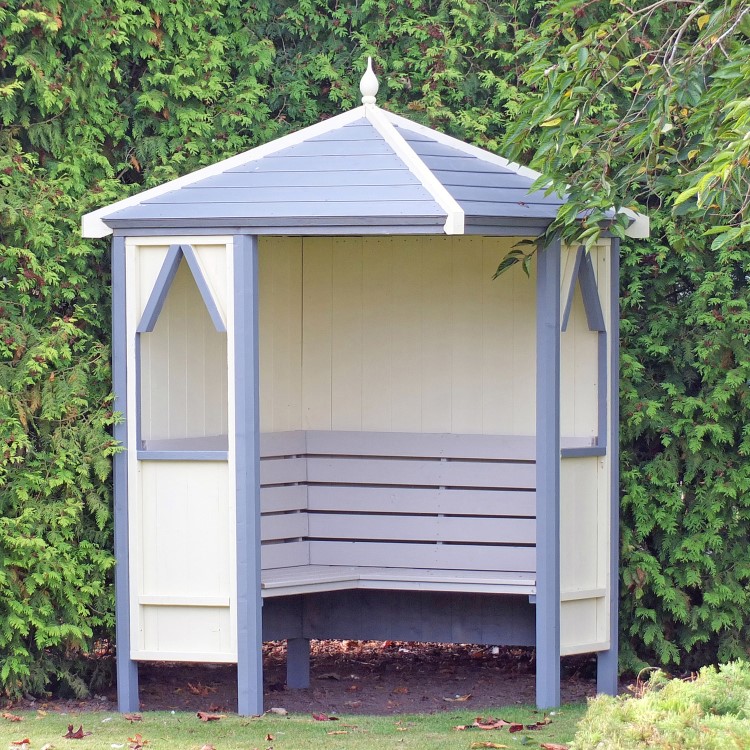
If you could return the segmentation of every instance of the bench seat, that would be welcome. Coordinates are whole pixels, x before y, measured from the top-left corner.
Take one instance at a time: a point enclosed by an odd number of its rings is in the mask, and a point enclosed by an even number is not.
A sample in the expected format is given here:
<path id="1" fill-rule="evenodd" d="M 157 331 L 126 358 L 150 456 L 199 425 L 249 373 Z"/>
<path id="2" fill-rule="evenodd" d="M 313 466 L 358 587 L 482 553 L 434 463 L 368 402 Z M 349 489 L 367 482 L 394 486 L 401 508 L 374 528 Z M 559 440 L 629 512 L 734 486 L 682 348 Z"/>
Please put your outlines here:
<path id="1" fill-rule="evenodd" d="M 266 570 L 262 574 L 262 594 L 264 598 L 349 589 L 411 590 L 532 595 L 536 593 L 534 573 L 460 570 L 441 570 L 389 567 L 310 565 L 298 566 Z"/>

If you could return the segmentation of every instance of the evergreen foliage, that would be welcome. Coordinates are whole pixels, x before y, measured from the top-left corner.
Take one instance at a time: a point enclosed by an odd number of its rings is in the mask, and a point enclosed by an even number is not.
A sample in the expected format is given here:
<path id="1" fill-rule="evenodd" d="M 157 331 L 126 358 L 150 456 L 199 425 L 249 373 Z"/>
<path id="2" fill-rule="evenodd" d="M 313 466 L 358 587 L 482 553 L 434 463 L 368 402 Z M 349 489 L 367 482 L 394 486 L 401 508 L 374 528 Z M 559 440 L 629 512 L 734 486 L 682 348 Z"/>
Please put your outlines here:
<path id="1" fill-rule="evenodd" d="M 541 22 L 552 4 L 543 0 L 453 1 L 215 0 L 75 0 L 4 0 L 0 5 L 0 544 L 0 682 L 7 695 L 41 691 L 52 681 L 84 693 L 88 679 L 85 654 L 99 636 L 112 634 L 110 457 L 115 449 L 111 437 L 107 242 L 81 240 L 78 221 L 85 212 L 350 108 L 358 103 L 358 79 L 370 54 L 381 74 L 380 105 L 496 152 L 509 128 L 521 126 L 539 85 L 522 79 L 534 63 Z M 747 264 L 735 243 L 709 254 L 700 221 L 665 217 L 657 222 L 654 240 L 624 249 L 623 392 L 624 503 L 623 612 L 630 660 L 705 661 L 736 654 L 746 645 L 748 555 L 741 542 L 749 533 L 746 505 L 748 315 Z M 554 37 L 549 55 L 570 41 Z M 531 128 L 527 148 L 540 132 Z"/>

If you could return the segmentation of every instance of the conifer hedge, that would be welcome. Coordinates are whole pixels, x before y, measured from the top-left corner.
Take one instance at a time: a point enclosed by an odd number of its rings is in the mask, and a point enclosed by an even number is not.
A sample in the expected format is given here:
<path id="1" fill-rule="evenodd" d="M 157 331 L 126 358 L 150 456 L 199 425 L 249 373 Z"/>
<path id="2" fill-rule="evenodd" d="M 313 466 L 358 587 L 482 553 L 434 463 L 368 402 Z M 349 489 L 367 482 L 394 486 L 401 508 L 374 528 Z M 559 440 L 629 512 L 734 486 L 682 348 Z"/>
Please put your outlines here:
<path id="1" fill-rule="evenodd" d="M 380 105 L 494 151 L 530 91 L 522 81 L 526 60 L 520 51 L 543 15 L 545 3 L 531 0 L 428 2 L 420 0 L 347 2 L 247 0 L 75 0 L 1 0 L 0 5 L 0 556 L 0 683 L 8 696 L 60 687 L 83 695 L 91 683 L 94 662 L 85 657 L 96 641 L 113 633 L 111 488 L 112 412 L 109 355 L 108 244 L 80 238 L 79 219 L 85 212 L 350 108 L 358 102 L 357 83 L 369 54 L 381 72 Z M 648 662 L 689 666 L 743 653 L 747 646 L 748 594 L 748 413 L 748 261 L 740 250 L 710 253 L 698 227 L 657 218 L 653 240 L 623 246 L 623 365 L 622 369 L 623 517 L 622 614 L 626 665 Z"/>

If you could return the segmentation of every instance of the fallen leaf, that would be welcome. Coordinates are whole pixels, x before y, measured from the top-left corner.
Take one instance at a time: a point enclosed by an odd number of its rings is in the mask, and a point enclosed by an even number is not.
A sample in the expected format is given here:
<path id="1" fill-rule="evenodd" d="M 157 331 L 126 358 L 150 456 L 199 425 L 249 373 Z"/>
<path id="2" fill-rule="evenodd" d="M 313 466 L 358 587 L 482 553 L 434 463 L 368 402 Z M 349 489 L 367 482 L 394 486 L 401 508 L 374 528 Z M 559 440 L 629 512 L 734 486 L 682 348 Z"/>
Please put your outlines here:
<path id="1" fill-rule="evenodd" d="M 11 741 L 11 745 L 17 746 L 30 745 L 31 742 L 29 738 L 25 738 L 20 740 L 15 741 Z"/>
<path id="2" fill-rule="evenodd" d="M 288 715 L 288 711 L 286 709 L 279 707 L 273 707 L 269 709 L 268 713 L 284 716 Z"/>
<path id="3" fill-rule="evenodd" d="M 539 746 L 545 750 L 569 750 L 569 746 L 561 744 L 553 743 L 543 743 Z"/>
<path id="4" fill-rule="evenodd" d="M 457 695 L 453 697 L 444 697 L 443 700 L 447 702 L 465 702 L 472 698 L 472 694 L 467 694 L 465 695 Z"/>
<path id="5" fill-rule="evenodd" d="M 350 692 L 355 692 L 360 690 L 362 688 L 358 685 L 355 684 L 350 686 L 346 690 Z"/>
<path id="6" fill-rule="evenodd" d="M 54 750 L 55 746 L 51 743 L 47 743 L 41 747 L 40 750 Z"/>
<path id="7" fill-rule="evenodd" d="M 513 733 L 521 731 L 524 729 L 524 725 L 519 723 L 511 723 L 508 728 L 509 733 Z"/>
<path id="8" fill-rule="evenodd" d="M 335 716 L 329 716 L 325 714 L 319 713 L 312 713 L 312 717 L 317 721 L 337 721 L 340 719 Z"/>
<path id="9" fill-rule="evenodd" d="M 331 680 L 340 681 L 342 677 L 336 673 L 330 672 L 332 673 L 326 673 L 319 676 L 318 679 L 325 680 Z"/>
<path id="10" fill-rule="evenodd" d="M 392 692 L 395 694 L 408 694 L 409 692 L 409 688 L 405 686 L 401 686 L 394 688 Z"/>
<path id="11" fill-rule="evenodd" d="M 492 742 L 474 742 L 469 746 L 473 749 L 482 748 L 495 748 L 497 749 L 508 748 L 508 746 L 504 744 L 500 744 Z"/>
<path id="12" fill-rule="evenodd" d="M 123 715 L 123 718 L 131 722 L 140 722 L 143 718 L 141 714 L 137 713 L 127 713 Z"/>
<path id="13" fill-rule="evenodd" d="M 37 709 L 37 716 L 41 718 L 46 717 L 47 715 L 47 711 L 41 709 Z"/>
<path id="14" fill-rule="evenodd" d="M 496 719 L 489 717 L 485 719 L 481 717 L 477 717 L 471 726 L 485 730 L 491 730 L 500 729 L 506 726 L 510 727 L 515 725 L 512 722 L 508 722 L 502 719 Z M 515 726 L 523 728 L 523 725 L 517 724 Z"/>
<path id="15" fill-rule="evenodd" d="M 69 739 L 81 739 L 92 734 L 91 732 L 84 732 L 81 724 L 78 730 L 74 732 L 74 725 L 69 724 L 67 733 L 62 737 Z"/>
<path id="16" fill-rule="evenodd" d="M 137 733 L 133 738 L 128 738 L 129 746 L 130 750 L 142 750 L 145 745 L 149 744 L 149 741 L 144 739 L 141 734 Z"/>
<path id="17" fill-rule="evenodd" d="M 209 744 L 204 744 L 201 748 L 200 750 L 215 750 L 215 748 L 213 745 Z"/>
<path id="18" fill-rule="evenodd" d="M 335 730 L 333 731 L 329 731 L 328 730 L 327 735 L 342 735 L 350 733 L 346 730 Z"/>
<path id="19" fill-rule="evenodd" d="M 225 715 L 221 714 L 210 713 L 204 712 L 197 712 L 196 716 L 203 722 L 216 721 L 226 717 Z"/>
<path id="20" fill-rule="evenodd" d="M 2 718 L 8 721 L 13 722 L 19 722 L 23 720 L 23 717 L 6 712 L 2 714 Z"/>
<path id="21" fill-rule="evenodd" d="M 468 729 L 469 728 L 468 725 L 458 725 L 453 727 L 453 729 L 457 731 L 464 731 Z"/>
<path id="22" fill-rule="evenodd" d="M 274 741 L 274 737 L 270 733 L 266 735 L 265 740 L 267 742 L 272 742 Z"/>

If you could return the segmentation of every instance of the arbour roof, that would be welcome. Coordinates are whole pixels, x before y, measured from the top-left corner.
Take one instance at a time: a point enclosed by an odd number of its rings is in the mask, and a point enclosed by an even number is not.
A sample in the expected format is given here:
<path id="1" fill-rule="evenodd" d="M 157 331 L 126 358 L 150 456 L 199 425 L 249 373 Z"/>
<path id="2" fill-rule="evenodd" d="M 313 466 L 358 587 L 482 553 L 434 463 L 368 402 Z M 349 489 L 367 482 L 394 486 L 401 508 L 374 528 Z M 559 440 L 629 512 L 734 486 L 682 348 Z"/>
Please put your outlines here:
<path id="1" fill-rule="evenodd" d="M 83 236 L 104 236 L 114 230 L 178 228 L 244 228 L 260 234 L 463 233 L 502 234 L 540 233 L 552 221 L 564 199 L 529 189 L 539 174 L 476 147 L 369 104 L 365 105 L 93 212 L 83 218 Z"/>

